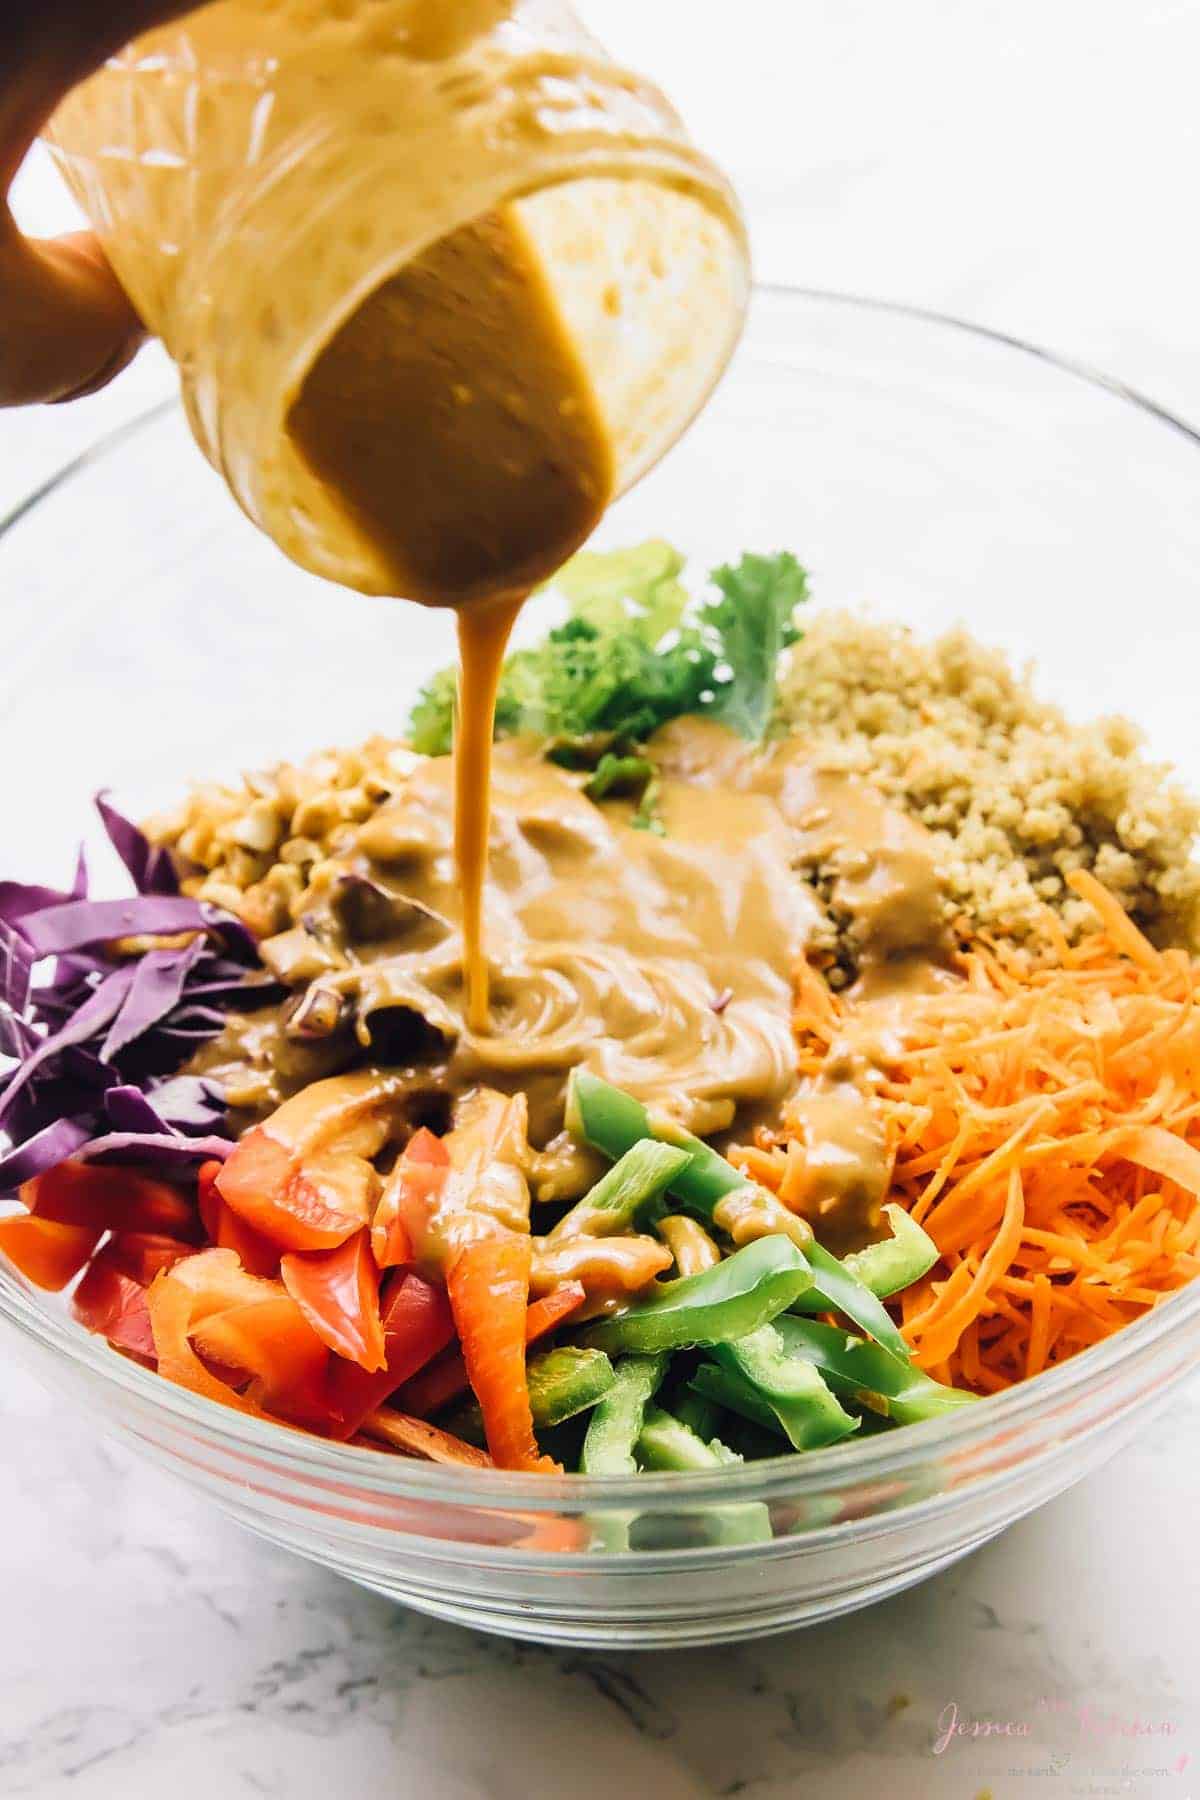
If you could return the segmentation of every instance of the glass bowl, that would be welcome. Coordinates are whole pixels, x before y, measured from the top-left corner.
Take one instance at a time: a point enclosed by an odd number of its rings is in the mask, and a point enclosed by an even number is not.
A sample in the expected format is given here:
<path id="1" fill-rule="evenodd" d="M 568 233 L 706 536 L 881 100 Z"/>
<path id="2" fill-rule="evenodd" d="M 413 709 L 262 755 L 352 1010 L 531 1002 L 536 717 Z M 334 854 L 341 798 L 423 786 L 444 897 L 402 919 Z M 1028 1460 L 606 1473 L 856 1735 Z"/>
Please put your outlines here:
<path id="1" fill-rule="evenodd" d="M 47 1384 L 255 1531 L 399 1601 L 467 1625 L 563 1644 L 645 1647 L 706 1643 L 781 1630 L 862 1606 L 938 1571 L 1120 1450 L 1200 1359 L 1200 1282 L 1074 1362 L 946 1419 L 802 1457 L 782 1457 L 709 1477 L 664 1475 L 604 1481 L 448 1470 L 307 1437 L 206 1403 L 129 1363 L 73 1326 L 62 1307 L 0 1271 L 0 1311 Z M 793 547 L 810 569 L 817 604 L 857 604 L 927 631 L 958 621 L 1022 659 L 1036 654 L 1044 688 L 1079 716 L 1122 709 L 1145 723 L 1155 750 L 1200 774 L 1200 723 L 1184 670 L 1196 666 L 1200 577 L 1199 439 L 1178 421 L 1116 385 L 1020 344 L 933 315 L 846 297 L 766 288 L 756 295 L 744 343 L 714 401 L 680 446 L 605 520 L 599 542 L 673 539 L 701 570 L 746 548 Z M 192 446 L 177 406 L 164 405 L 81 460 L 10 521 L 0 541 L 0 582 L 9 627 L 1 670 L 4 875 L 65 878 L 96 785 L 111 784 L 134 812 L 168 803 L 185 782 L 383 731 L 399 734 L 416 684 L 453 650 L 448 617 L 334 590 L 286 564 L 240 515 Z M 770 1542 L 722 1548 L 721 1508 L 750 1503 L 769 1509 Z M 606 1551 L 611 1517 L 632 1520 L 629 1552 Z M 537 634 L 548 602 L 534 603 L 523 629 Z"/>

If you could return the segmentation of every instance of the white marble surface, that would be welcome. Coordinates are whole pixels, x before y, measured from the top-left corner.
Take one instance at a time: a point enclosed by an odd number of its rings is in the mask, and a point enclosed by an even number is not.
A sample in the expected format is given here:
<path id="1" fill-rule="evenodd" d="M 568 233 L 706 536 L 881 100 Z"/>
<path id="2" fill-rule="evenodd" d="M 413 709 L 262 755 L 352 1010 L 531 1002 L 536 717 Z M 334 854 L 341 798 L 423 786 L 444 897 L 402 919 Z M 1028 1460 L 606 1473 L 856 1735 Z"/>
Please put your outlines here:
<path id="1" fill-rule="evenodd" d="M 1195 1384 L 1141 1444 L 974 1557 L 917 1591 L 828 1627 L 735 1650 L 612 1657 L 553 1652 L 484 1639 L 410 1615 L 255 1541 L 58 1410 L 6 1359 L 0 1379 L 0 1793 L 61 1800 L 328 1795 L 555 1800 L 561 1795 L 886 1795 L 898 1800 L 1106 1793 L 1183 1800 L 1200 1791 L 1200 1634 L 1194 1504 L 1200 1467 L 1200 1389 Z M 662 73 L 701 136 L 735 171 L 750 209 L 760 274 L 913 300 L 1031 336 L 1107 367 L 1185 415 L 1200 419 L 1200 272 L 1193 231 L 1200 10 L 1176 0 L 910 0 L 902 8 L 871 0 L 740 0 L 737 8 L 671 0 L 592 0 L 587 13 L 616 49 Z M 82 445 L 165 389 L 169 372 L 149 354 L 110 392 L 78 406 L 0 418 L 0 512 Z M 32 229 L 69 224 L 71 211 L 40 163 L 21 177 L 16 208 Z M 939 1717 L 952 1701 L 962 1718 L 1007 1722 L 1014 1735 L 960 1740 L 935 1756 Z"/>

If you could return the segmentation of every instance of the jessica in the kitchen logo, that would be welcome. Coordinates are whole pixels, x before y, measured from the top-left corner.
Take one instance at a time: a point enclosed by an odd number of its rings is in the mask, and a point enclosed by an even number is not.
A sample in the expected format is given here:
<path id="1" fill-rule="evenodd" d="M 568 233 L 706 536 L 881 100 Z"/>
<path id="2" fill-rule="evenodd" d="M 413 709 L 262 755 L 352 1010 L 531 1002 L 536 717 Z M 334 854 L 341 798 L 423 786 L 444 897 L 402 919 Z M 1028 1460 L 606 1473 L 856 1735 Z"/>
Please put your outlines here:
<path id="1" fill-rule="evenodd" d="M 971 1714 L 950 1698 L 937 1716 L 932 1751 L 938 1757 L 958 1746 L 986 1739 L 1028 1740 L 1047 1736 L 1046 1720 L 1053 1717 L 1060 1725 L 1054 1736 L 1064 1742 L 1095 1745 L 1102 1742 L 1155 1742 L 1166 1748 L 1180 1731 L 1177 1722 L 1169 1718 L 1119 1714 L 1087 1703 L 1043 1697 L 1036 1702 L 1028 1718 L 1002 1718 Z M 1173 1772 L 1182 1773 L 1191 1761 L 1189 1752 L 1170 1758 Z"/>

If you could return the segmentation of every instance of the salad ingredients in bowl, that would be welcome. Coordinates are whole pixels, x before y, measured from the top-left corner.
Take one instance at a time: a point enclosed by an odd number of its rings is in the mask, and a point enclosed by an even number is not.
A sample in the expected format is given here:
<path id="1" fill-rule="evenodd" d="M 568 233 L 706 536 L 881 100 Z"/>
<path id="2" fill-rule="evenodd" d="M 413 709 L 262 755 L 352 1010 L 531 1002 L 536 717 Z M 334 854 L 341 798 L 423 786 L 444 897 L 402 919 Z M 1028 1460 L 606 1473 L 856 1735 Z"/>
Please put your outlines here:
<path id="1" fill-rule="evenodd" d="M 1104 813 L 1069 805 L 1071 770 L 1098 742 L 1060 721 L 1053 753 L 1029 692 L 1002 669 L 1010 748 L 1032 731 L 1060 780 L 1048 819 L 1008 880 L 953 877 L 977 824 L 930 799 L 930 771 L 951 745 L 995 756 L 995 670 L 968 640 L 923 652 L 880 629 L 827 620 L 801 638 L 805 574 L 793 555 L 747 555 L 713 574 L 714 599 L 691 600 L 677 553 L 653 542 L 628 552 L 580 555 L 560 579 L 569 614 L 541 645 L 512 653 L 501 675 L 489 905 L 493 1018 L 474 1030 L 464 995 L 461 904 L 451 859 L 450 683 L 439 675 L 417 700 L 410 737 L 251 776 L 241 789 L 205 787 L 143 834 L 100 798 L 105 826 L 140 891 L 128 901 L 89 898 L 82 868 L 70 893 L 5 884 L 6 1183 L 19 1202 L 0 1222 L 3 1254 L 36 1286 L 72 1289 L 72 1315 L 114 1349 L 203 1399 L 322 1436 L 452 1466 L 591 1475 L 705 1471 L 848 1443 L 950 1414 L 1098 1343 L 1192 1278 L 1200 1239 L 1200 1042 L 1190 941 L 1197 891 L 1180 842 L 1159 822 L 1188 816 L 1152 771 L 1127 758 Z M 814 730 L 827 656 L 838 638 L 899 652 L 857 689 L 867 716 L 892 725 L 925 680 L 906 773 L 894 755 L 848 768 L 867 729 L 851 703 Z M 1136 795 L 1157 835 L 1127 818 Z"/>
<path id="2" fill-rule="evenodd" d="M 1103 705 L 1139 713 L 1184 765 L 1188 723 L 1161 678 L 1164 642 L 1200 559 L 1189 508 L 1194 446 L 1185 432 L 1054 362 L 894 309 L 763 292 L 731 376 L 677 454 L 616 505 L 601 538 L 636 548 L 575 560 L 518 633 L 500 674 L 493 819 L 482 911 L 487 1021 L 470 1017 L 452 821 L 452 689 L 438 615 L 368 604 L 338 610 L 227 514 L 197 476 L 178 417 L 154 415 L 0 537 L 14 622 L 9 748 L 38 744 L 37 781 L 14 782 L 4 917 L 0 1310 L 47 1384 L 258 1532 L 413 1606 L 513 1634 L 592 1645 L 706 1643 L 827 1617 L 923 1578 L 1100 1463 L 1157 1412 L 1197 1359 L 1193 802 L 1122 721 L 1074 722 Z M 104 822 L 137 890 L 123 898 L 106 848 L 57 889 L 63 820 L 83 814 L 84 772 L 137 799 L 140 831 L 105 804 Z M 95 580 L 55 594 L 60 496 L 87 513 Z M 1038 662 L 1064 713 L 951 622 L 969 597 L 977 631 Z M 112 636 L 109 570 L 133 673 L 97 683 Z M 396 671 L 426 683 L 406 731 L 361 739 L 397 716 Z M 113 462 L 146 499 L 135 516 L 104 503 Z M 1148 636 L 1127 629 L 1131 545 Z M 180 794 L 179 770 L 251 769 Z M 914 633 L 857 610 L 872 587 Z M 1087 595 L 1087 643 L 1054 620 Z M 685 536 L 690 564 L 653 534 Z"/>

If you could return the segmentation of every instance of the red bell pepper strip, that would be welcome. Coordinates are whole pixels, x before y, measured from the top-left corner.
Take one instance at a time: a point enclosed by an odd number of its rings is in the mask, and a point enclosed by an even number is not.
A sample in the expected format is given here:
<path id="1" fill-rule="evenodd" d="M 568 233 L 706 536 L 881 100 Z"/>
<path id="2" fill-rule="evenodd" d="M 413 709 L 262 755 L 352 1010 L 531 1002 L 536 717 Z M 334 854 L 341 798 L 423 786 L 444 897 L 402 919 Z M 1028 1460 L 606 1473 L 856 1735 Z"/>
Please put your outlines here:
<path id="1" fill-rule="evenodd" d="M 454 1336 L 454 1325 L 446 1292 L 413 1271 L 404 1271 L 390 1277 L 382 1300 L 381 1313 L 386 1359 L 384 1368 L 373 1374 L 343 1359 L 334 1362 L 330 1376 L 330 1399 L 339 1421 L 330 1429 L 334 1438 L 349 1439 L 361 1428 L 364 1418 L 444 1348 Z"/>
<path id="2" fill-rule="evenodd" d="M 210 1249 L 185 1259 L 155 1279 L 147 1294 L 159 1372 L 192 1391 L 244 1411 L 268 1411 L 290 1419 L 318 1419 L 328 1414 L 324 1394 L 329 1354 L 281 1283 L 249 1276 L 229 1249 Z M 228 1370 L 236 1370 L 251 1378 L 249 1389 L 241 1395 L 211 1372 L 197 1351 Z"/>
<path id="3" fill-rule="evenodd" d="M 415 1132 L 386 1181 L 372 1224 L 372 1249 L 377 1265 L 383 1269 L 411 1261 L 413 1236 L 410 1226 L 414 1208 L 427 1214 L 431 1202 L 443 1187 L 450 1169 L 450 1156 L 441 1140 L 423 1126 Z"/>
<path id="4" fill-rule="evenodd" d="M 157 1274 L 173 1266 L 184 1257 L 195 1253 L 194 1247 L 175 1238 L 154 1233 L 120 1232 L 115 1235 L 99 1254 L 105 1256 L 113 1266 L 141 1287 L 147 1287 Z"/>
<path id="5" fill-rule="evenodd" d="M 525 1329 L 532 1255 L 530 1238 L 508 1232 L 467 1243 L 449 1269 L 448 1292 L 471 1386 L 481 1406 L 489 1453 L 499 1469 L 554 1472 L 558 1465 L 540 1453 L 534 1434 L 525 1365 Z"/>
<path id="6" fill-rule="evenodd" d="M 223 1199 L 247 1225 L 281 1249 L 306 1250 L 337 1247 L 369 1220 L 373 1172 L 361 1158 L 346 1158 L 346 1168 L 339 1177 L 338 1158 L 327 1154 L 302 1166 L 272 1136 L 265 1125 L 254 1128 L 244 1136 L 222 1168 L 216 1184 Z"/>
<path id="7" fill-rule="evenodd" d="M 379 1271 L 407 1264 L 413 1260 L 412 1242 L 404 1223 L 390 1210 L 388 1188 L 386 1187 L 371 1228 L 370 1238 L 374 1260 Z M 380 1215 L 386 1206 L 388 1210 L 381 1219 Z"/>
<path id="8" fill-rule="evenodd" d="M 20 1189 L 20 1199 L 35 1217 L 65 1224 L 94 1227 L 98 1230 L 149 1232 L 197 1244 L 201 1239 L 201 1223 L 195 1203 L 169 1183 L 126 1168 L 68 1160 L 35 1177 Z"/>
<path id="9" fill-rule="evenodd" d="M 274 1278 L 279 1275 L 280 1255 L 278 1248 L 236 1214 L 222 1197 L 215 1181 L 223 1165 L 216 1160 L 202 1164 L 198 1178 L 198 1201 L 200 1214 L 212 1245 L 234 1250 L 246 1271 L 262 1278 Z"/>
<path id="10" fill-rule="evenodd" d="M 379 1179 L 369 1160 L 385 1142 L 396 1084 L 375 1070 L 315 1082 L 278 1108 L 267 1121 L 244 1135 L 216 1178 L 217 1189 L 237 1215 L 283 1250 L 304 1251 L 337 1247 L 369 1221 L 378 1195 Z"/>
<path id="11" fill-rule="evenodd" d="M 159 1374 L 191 1391 L 240 1411 L 258 1413 L 262 1410 L 210 1372 L 193 1348 L 189 1337 L 206 1306 L 215 1315 L 220 1303 L 204 1292 L 204 1283 L 228 1279 L 231 1270 L 242 1272 L 232 1251 L 210 1249 L 189 1260 L 200 1266 L 198 1284 L 195 1271 L 190 1279 L 184 1279 L 187 1262 L 159 1275 L 147 1292 L 147 1302 Z M 215 1266 L 213 1258 L 225 1259 Z"/>
<path id="12" fill-rule="evenodd" d="M 418 1163 L 449 1168 L 451 1159 L 449 1153 L 442 1139 L 425 1127 L 419 1127 L 413 1134 L 404 1150 L 404 1158 L 411 1163 Z"/>
<path id="13" fill-rule="evenodd" d="M 403 1385 L 393 1397 L 393 1403 L 404 1412 L 420 1418 L 430 1416 L 469 1387 L 466 1364 L 460 1352 L 449 1350 Z M 525 1341 L 528 1346 L 554 1329 L 581 1306 L 587 1294 L 581 1283 L 569 1282 L 528 1306 L 525 1323 Z"/>
<path id="14" fill-rule="evenodd" d="M 97 1252 L 72 1297 L 71 1308 L 73 1316 L 88 1330 L 104 1336 L 114 1348 L 131 1354 L 148 1363 L 155 1362 L 155 1351 L 145 1287 L 121 1268 L 109 1245 Z"/>
<path id="15" fill-rule="evenodd" d="M 313 1331 L 333 1352 L 371 1373 L 386 1368 L 385 1340 L 379 1301 L 379 1275 L 371 1252 L 369 1232 L 365 1227 L 343 1244 L 329 1250 L 284 1253 L 279 1270 L 285 1289 L 297 1303 Z"/>
<path id="16" fill-rule="evenodd" d="M 280 1284 L 264 1283 L 274 1294 L 232 1309 L 197 1327 L 194 1341 L 212 1367 L 250 1374 L 252 1380 L 243 1391 L 246 1398 L 270 1414 L 326 1431 L 331 1417 L 328 1393 L 329 1353 Z"/>
<path id="17" fill-rule="evenodd" d="M 88 1262 L 102 1234 L 102 1228 L 63 1222 L 17 1213 L 0 1219 L 0 1251 L 35 1287 L 52 1292 L 61 1291 Z"/>

